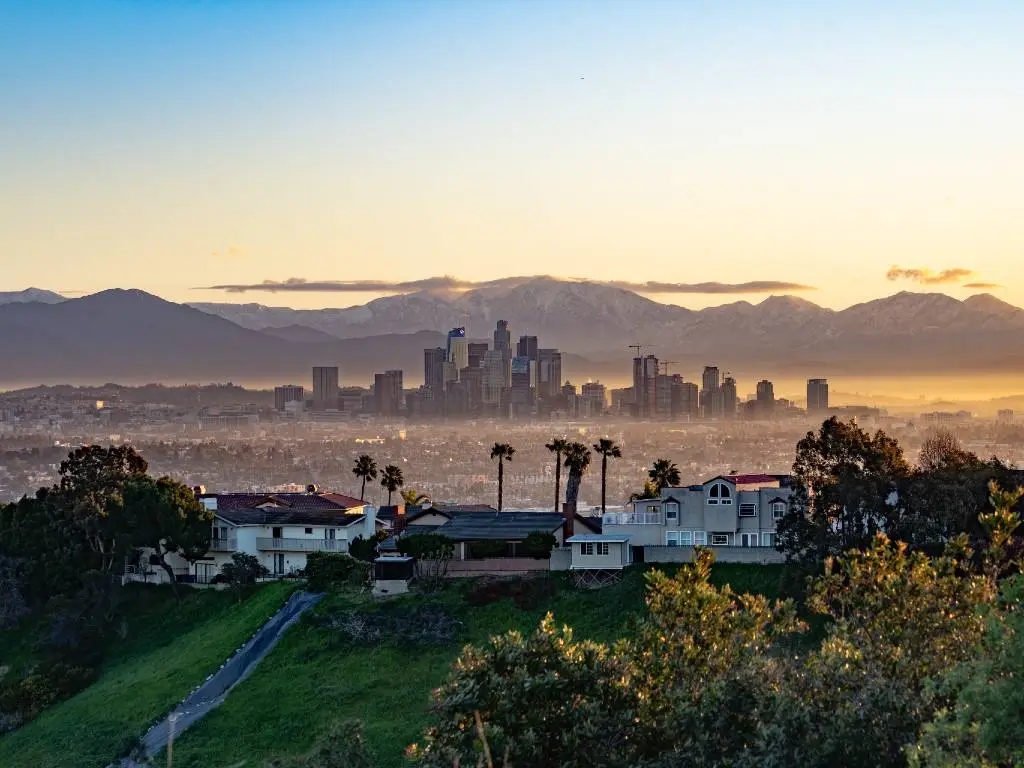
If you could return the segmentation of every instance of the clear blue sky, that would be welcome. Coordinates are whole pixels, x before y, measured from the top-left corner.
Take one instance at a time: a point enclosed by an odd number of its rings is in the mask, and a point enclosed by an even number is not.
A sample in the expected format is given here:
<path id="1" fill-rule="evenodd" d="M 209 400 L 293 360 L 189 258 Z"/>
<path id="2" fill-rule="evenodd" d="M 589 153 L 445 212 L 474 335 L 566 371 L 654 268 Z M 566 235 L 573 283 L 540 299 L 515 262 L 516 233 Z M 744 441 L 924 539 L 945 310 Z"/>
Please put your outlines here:
<path id="1" fill-rule="evenodd" d="M 33 285 L 71 292 L 137 286 L 177 300 L 226 298 L 199 286 L 286 280 L 408 280 L 445 273 L 474 281 L 534 273 L 681 283 L 779 281 L 813 285 L 806 298 L 837 307 L 906 287 L 969 294 L 966 283 L 996 283 L 998 296 L 1024 305 L 1024 287 L 1017 277 L 1024 246 L 1024 2 L 529 2 L 136 1 L 0 2 L 0 291 Z M 247 300 L 302 306 L 346 305 L 365 299 L 363 294 L 246 293 Z M 893 265 L 935 273 L 956 268 L 974 273 L 931 285 L 885 277 Z M 671 299 L 695 307 L 732 298 L 690 293 Z"/>

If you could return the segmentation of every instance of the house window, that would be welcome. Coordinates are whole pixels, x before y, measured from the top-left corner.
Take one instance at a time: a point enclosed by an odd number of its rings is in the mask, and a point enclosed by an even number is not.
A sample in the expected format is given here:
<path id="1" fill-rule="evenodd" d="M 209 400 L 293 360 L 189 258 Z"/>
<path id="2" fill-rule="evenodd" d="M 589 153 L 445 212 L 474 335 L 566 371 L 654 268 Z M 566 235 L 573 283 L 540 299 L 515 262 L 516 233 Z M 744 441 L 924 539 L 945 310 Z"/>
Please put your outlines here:
<path id="1" fill-rule="evenodd" d="M 580 546 L 581 555 L 590 556 L 594 555 L 594 544 L 591 542 L 583 542 Z"/>
<path id="2" fill-rule="evenodd" d="M 681 546 L 691 546 L 693 542 L 693 535 L 691 531 L 679 531 L 679 541 Z"/>
<path id="3" fill-rule="evenodd" d="M 662 508 L 658 505 L 652 505 L 647 508 L 647 511 L 653 514 L 659 514 Z"/>
<path id="4" fill-rule="evenodd" d="M 773 532 L 766 532 L 761 534 L 761 546 L 766 547 L 774 547 L 776 542 L 776 534 Z"/>
<path id="5" fill-rule="evenodd" d="M 759 535 L 756 533 L 741 533 L 741 547 L 757 547 L 759 543 Z"/>
<path id="6" fill-rule="evenodd" d="M 757 513 L 756 505 L 751 503 L 743 503 L 739 505 L 739 517 L 756 517 Z"/>
<path id="7" fill-rule="evenodd" d="M 672 521 L 676 521 L 678 518 L 678 513 L 679 505 L 676 503 L 666 503 L 665 506 L 665 510 L 666 520 Z"/>
<path id="8" fill-rule="evenodd" d="M 305 527 L 304 531 L 306 535 L 312 535 L 313 533 L 313 528 L 309 527 Z"/>
<path id="9" fill-rule="evenodd" d="M 711 544 L 714 546 L 725 546 L 729 544 L 729 534 L 711 534 Z"/>
<path id="10" fill-rule="evenodd" d="M 336 530 L 332 528 L 324 530 L 324 538 L 328 540 L 334 540 L 336 537 Z"/>
<path id="11" fill-rule="evenodd" d="M 772 502 L 772 512 L 774 520 L 778 520 L 782 518 L 785 514 L 786 510 L 786 503 L 779 501 L 781 502 Z"/>
<path id="12" fill-rule="evenodd" d="M 676 531 L 666 531 L 666 546 L 679 546 L 679 533 Z"/>
<path id="13" fill-rule="evenodd" d="M 717 483 L 711 486 L 707 503 L 710 505 L 730 505 L 733 503 L 730 488 L 723 483 Z"/>
<path id="14" fill-rule="evenodd" d="M 693 531 L 693 542 L 695 546 L 702 546 L 706 545 L 707 541 L 707 535 L 705 531 Z"/>
<path id="15" fill-rule="evenodd" d="M 596 544 L 597 548 L 597 554 L 605 556 L 609 555 L 609 543 L 605 542 L 600 542 Z"/>

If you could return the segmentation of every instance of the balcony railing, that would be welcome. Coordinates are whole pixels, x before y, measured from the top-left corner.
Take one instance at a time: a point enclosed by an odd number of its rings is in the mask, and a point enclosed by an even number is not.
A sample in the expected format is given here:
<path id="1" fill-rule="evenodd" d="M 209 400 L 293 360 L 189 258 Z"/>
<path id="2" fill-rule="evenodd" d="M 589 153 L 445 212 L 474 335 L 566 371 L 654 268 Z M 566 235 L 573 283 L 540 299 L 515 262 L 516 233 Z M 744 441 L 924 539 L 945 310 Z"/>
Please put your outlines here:
<path id="1" fill-rule="evenodd" d="M 257 546 L 259 550 L 307 552 L 348 552 L 348 541 L 344 539 L 300 538 L 257 538 Z"/>
<path id="2" fill-rule="evenodd" d="M 233 552 L 237 551 L 237 537 L 228 537 L 226 538 L 215 538 L 211 539 L 209 550 L 217 552 Z"/>
<path id="3" fill-rule="evenodd" d="M 607 513 L 602 517 L 603 525 L 664 525 L 664 518 L 663 513 L 653 512 L 619 512 L 615 513 Z"/>

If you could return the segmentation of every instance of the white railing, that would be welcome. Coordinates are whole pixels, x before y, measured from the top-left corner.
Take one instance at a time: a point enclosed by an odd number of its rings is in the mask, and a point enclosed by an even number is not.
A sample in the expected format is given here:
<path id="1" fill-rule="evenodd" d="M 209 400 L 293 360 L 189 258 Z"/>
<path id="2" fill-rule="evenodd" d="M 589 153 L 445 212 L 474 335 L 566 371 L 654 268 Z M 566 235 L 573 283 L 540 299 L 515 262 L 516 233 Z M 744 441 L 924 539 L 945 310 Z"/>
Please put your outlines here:
<path id="1" fill-rule="evenodd" d="M 606 513 L 603 517 L 603 526 L 612 525 L 664 525 L 664 517 L 663 513 L 651 512 L 618 512 L 616 513 Z"/>
<path id="2" fill-rule="evenodd" d="M 226 538 L 215 538 L 211 539 L 209 550 L 217 552 L 233 552 L 237 551 L 237 537 L 228 537 Z"/>
<path id="3" fill-rule="evenodd" d="M 257 548 L 261 550 L 309 552 L 348 552 L 348 541 L 344 539 L 292 538 L 257 538 Z"/>

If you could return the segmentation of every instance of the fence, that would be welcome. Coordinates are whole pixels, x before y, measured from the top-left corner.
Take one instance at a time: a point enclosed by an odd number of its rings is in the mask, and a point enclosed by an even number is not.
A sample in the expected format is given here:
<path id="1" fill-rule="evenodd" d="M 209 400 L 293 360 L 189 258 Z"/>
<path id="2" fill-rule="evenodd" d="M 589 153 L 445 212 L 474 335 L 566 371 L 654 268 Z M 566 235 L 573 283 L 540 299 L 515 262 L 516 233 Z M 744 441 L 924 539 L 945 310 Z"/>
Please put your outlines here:
<path id="1" fill-rule="evenodd" d="M 751 547 L 719 546 L 710 548 L 714 553 L 717 562 L 730 563 L 773 564 L 785 562 L 785 555 L 770 547 Z M 694 546 L 643 546 L 645 562 L 662 563 L 672 563 L 691 562 L 694 555 Z"/>
<path id="2" fill-rule="evenodd" d="M 471 560 L 451 560 L 448 565 L 448 577 L 472 577 L 484 575 L 505 575 L 510 576 L 550 570 L 550 562 L 545 559 L 521 558 L 488 558 Z"/>
<path id="3" fill-rule="evenodd" d="M 571 563 L 571 547 L 563 547 L 561 548 L 556 548 L 552 550 L 549 565 L 551 571 L 566 571 L 570 569 Z"/>

